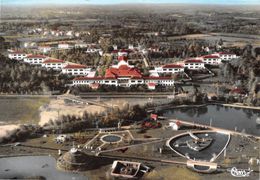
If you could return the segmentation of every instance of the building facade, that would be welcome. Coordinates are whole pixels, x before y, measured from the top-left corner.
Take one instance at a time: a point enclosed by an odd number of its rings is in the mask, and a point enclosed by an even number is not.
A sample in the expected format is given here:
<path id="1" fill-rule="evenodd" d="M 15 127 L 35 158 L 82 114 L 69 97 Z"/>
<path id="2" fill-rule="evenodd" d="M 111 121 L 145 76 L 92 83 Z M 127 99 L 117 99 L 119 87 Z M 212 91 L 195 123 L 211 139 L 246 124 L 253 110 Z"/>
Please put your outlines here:
<path id="1" fill-rule="evenodd" d="M 90 73 L 91 69 L 92 68 L 88 68 L 87 66 L 79 64 L 69 64 L 65 66 L 62 69 L 62 73 L 65 74 L 66 74 L 74 76 L 86 76 Z"/>
<path id="2" fill-rule="evenodd" d="M 184 67 L 182 65 L 176 64 L 168 64 L 160 67 L 156 67 L 154 71 L 156 71 L 158 73 L 170 73 L 172 74 L 182 72 L 184 71 Z"/>
<path id="3" fill-rule="evenodd" d="M 12 59 L 19 60 L 23 60 L 26 56 L 27 58 L 27 54 L 22 52 L 14 51 L 15 52 L 10 52 L 8 55 L 9 58 Z"/>
<path id="4" fill-rule="evenodd" d="M 28 56 L 24 58 L 24 62 L 34 65 L 41 65 L 47 58 L 46 56 L 40 55 L 28 55 Z"/>
<path id="5" fill-rule="evenodd" d="M 78 77 L 73 79 L 73 85 L 77 86 L 78 85 L 83 85 L 100 84 L 118 86 L 125 87 L 129 87 L 135 85 L 140 85 L 144 84 L 148 85 L 153 83 L 155 87 L 155 85 L 169 86 L 173 86 L 174 84 L 174 80 L 170 77 L 144 77 L 138 69 L 134 67 L 128 65 L 127 62 L 122 63 L 123 61 L 122 59 L 118 65 L 118 67 L 111 67 L 107 69 L 104 77 Z"/>
<path id="6" fill-rule="evenodd" d="M 184 63 L 184 67 L 192 70 L 196 70 L 203 69 L 205 68 L 204 63 L 202 60 L 196 59 L 187 59 L 189 60 L 185 60 Z"/>
<path id="7" fill-rule="evenodd" d="M 49 69 L 57 70 L 61 70 L 66 64 L 63 60 L 55 59 L 49 59 L 45 60 L 42 64 L 42 67 Z"/>
<path id="8" fill-rule="evenodd" d="M 216 55 L 205 55 L 207 56 L 202 56 L 202 57 L 204 64 L 217 65 L 221 64 L 221 60 L 220 56 Z"/>
<path id="9" fill-rule="evenodd" d="M 239 58 L 235 55 L 237 54 L 232 53 L 220 52 L 215 54 L 217 55 L 222 59 L 220 60 L 226 61 L 230 61 L 228 60 Z"/>

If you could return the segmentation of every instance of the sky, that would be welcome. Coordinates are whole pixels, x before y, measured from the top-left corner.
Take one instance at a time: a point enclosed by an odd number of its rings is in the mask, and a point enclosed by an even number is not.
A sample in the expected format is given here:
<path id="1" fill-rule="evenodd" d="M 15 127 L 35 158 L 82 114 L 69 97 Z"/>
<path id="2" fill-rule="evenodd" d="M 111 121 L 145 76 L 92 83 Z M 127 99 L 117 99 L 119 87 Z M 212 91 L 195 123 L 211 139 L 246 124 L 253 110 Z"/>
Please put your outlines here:
<path id="1" fill-rule="evenodd" d="M 25 5 L 44 4 L 59 4 L 63 5 L 70 4 L 87 4 L 85 5 L 92 4 L 103 5 L 110 4 L 114 4 L 133 3 L 156 3 L 160 4 L 165 3 L 182 3 L 201 4 L 242 4 L 249 5 L 256 4 L 260 5 L 260 0 L 1 0 L 1 4 L 4 5 Z"/>

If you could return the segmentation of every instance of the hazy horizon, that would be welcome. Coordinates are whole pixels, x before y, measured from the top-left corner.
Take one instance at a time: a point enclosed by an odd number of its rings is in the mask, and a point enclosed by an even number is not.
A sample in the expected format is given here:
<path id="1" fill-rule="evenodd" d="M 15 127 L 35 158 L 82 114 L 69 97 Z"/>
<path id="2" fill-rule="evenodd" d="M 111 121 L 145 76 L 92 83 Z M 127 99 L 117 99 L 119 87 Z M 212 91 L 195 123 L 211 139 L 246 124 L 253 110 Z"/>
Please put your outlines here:
<path id="1" fill-rule="evenodd" d="M 154 5 L 167 4 L 171 4 L 175 5 L 179 4 L 186 5 L 184 4 L 205 5 L 260 5 L 260 1 L 258 0 L 228 0 L 230 1 L 222 0 L 159 0 L 161 1 L 155 0 L 137 0 L 133 2 L 134 1 L 128 0 L 77 0 L 72 0 L 74 1 L 66 0 L 16 0 L 2 0 L 1 4 L 10 6 L 17 5 L 27 6 L 34 5 L 51 5 L 51 4 L 64 6 L 62 5 L 81 5 L 79 4 L 88 5 L 122 5 L 133 4 Z"/>

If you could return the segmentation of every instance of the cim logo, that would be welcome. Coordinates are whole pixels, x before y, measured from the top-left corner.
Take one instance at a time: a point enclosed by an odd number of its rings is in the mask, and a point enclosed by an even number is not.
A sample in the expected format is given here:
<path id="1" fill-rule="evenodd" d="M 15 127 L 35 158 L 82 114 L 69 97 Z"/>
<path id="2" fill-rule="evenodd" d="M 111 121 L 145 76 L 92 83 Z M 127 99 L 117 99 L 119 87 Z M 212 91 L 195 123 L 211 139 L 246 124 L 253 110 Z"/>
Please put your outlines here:
<path id="1" fill-rule="evenodd" d="M 251 172 L 252 172 L 254 171 L 249 168 L 247 169 L 238 169 L 235 167 L 234 167 L 230 170 L 229 170 L 232 176 L 235 177 L 249 177 Z"/>

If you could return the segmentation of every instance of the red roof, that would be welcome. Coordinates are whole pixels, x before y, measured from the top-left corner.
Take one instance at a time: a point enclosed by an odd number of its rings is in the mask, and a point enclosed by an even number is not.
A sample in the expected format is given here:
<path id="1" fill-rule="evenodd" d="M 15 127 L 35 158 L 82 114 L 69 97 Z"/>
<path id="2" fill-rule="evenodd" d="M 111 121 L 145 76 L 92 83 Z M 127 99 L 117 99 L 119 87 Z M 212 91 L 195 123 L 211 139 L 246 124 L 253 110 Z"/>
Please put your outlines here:
<path id="1" fill-rule="evenodd" d="M 64 61 L 63 60 L 55 59 L 48 59 L 43 62 L 44 63 L 64 63 Z"/>
<path id="2" fill-rule="evenodd" d="M 27 58 L 46 58 L 46 56 L 42 55 L 31 55 L 27 56 Z"/>
<path id="3" fill-rule="evenodd" d="M 219 52 L 218 54 L 229 55 L 236 55 L 233 53 L 223 52 Z"/>
<path id="4" fill-rule="evenodd" d="M 110 68 L 106 70 L 105 77 L 108 78 L 112 77 L 115 78 L 120 77 L 124 77 L 141 78 L 142 76 L 142 75 L 138 69 L 129 67 L 126 65 L 121 65 L 118 69 L 116 68 Z"/>
<path id="5" fill-rule="evenodd" d="M 154 83 L 148 83 L 148 86 L 153 86 L 153 87 L 157 85 Z"/>
<path id="6" fill-rule="evenodd" d="M 68 65 L 63 68 L 66 69 L 82 69 L 87 68 L 87 66 L 79 64 L 68 64 Z"/>
<path id="7" fill-rule="evenodd" d="M 185 68 L 181 65 L 177 64 L 166 64 L 168 65 L 164 65 L 163 68 Z"/>
<path id="8" fill-rule="evenodd" d="M 14 52 L 10 52 L 10 54 L 26 54 L 26 53 L 19 51 L 12 51 Z"/>
<path id="9" fill-rule="evenodd" d="M 158 119 L 158 115 L 156 114 L 152 114 L 150 115 L 151 119 L 157 120 Z"/>
<path id="10" fill-rule="evenodd" d="M 110 53 L 118 53 L 118 50 L 114 50 Z"/>
<path id="11" fill-rule="evenodd" d="M 206 55 L 204 56 L 202 57 L 207 59 L 210 58 L 219 58 L 219 56 L 215 55 Z"/>
<path id="12" fill-rule="evenodd" d="M 123 61 L 127 61 L 128 58 L 125 56 L 118 56 L 118 60 L 120 61 L 125 60 Z"/>
<path id="13" fill-rule="evenodd" d="M 233 89 L 230 91 L 230 92 L 234 94 L 246 94 L 246 93 L 243 89 L 237 88 Z"/>
<path id="14" fill-rule="evenodd" d="M 203 61 L 196 59 L 189 59 L 184 61 L 186 63 L 203 63 Z"/>

